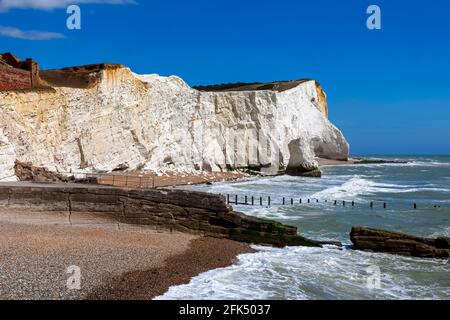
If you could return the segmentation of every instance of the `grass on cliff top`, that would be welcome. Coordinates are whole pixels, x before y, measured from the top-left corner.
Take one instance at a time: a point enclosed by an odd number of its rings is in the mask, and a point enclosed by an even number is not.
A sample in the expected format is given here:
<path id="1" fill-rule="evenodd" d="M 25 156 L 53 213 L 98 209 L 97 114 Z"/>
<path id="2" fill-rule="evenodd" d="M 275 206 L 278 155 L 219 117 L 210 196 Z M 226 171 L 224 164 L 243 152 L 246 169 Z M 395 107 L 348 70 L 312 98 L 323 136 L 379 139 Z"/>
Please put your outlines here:
<path id="1" fill-rule="evenodd" d="M 242 83 L 243 82 L 211 85 L 201 86 L 194 86 L 193 88 L 200 91 L 209 91 L 213 92 L 230 91 L 258 91 L 265 90 L 282 92 L 291 89 L 304 82 L 311 80 L 312 79 L 302 79 L 298 80 L 290 80 L 269 82 L 267 83 L 262 82 Z"/>

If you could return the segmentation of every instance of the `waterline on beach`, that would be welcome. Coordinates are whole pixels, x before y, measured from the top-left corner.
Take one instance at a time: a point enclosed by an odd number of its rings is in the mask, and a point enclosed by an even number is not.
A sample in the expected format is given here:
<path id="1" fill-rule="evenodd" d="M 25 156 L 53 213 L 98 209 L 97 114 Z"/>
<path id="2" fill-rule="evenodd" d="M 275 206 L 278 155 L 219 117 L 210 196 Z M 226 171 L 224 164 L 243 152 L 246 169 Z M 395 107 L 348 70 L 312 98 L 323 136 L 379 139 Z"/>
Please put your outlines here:
<path id="1" fill-rule="evenodd" d="M 375 227 L 429 237 L 450 236 L 450 157 L 409 157 L 410 164 L 376 164 L 329 166 L 323 168 L 323 179 L 317 179 L 283 176 L 232 183 L 220 183 L 209 186 L 196 186 L 190 188 L 215 193 L 245 195 L 259 197 L 271 196 L 273 200 L 272 206 L 234 206 L 236 210 L 260 217 L 272 219 L 298 227 L 300 235 L 319 240 L 338 240 L 350 246 L 349 235 L 351 227 L 358 225 Z M 334 247 L 318 248 L 293 247 L 281 249 L 258 247 L 258 253 L 241 255 L 237 263 L 231 267 L 209 271 L 194 278 L 188 285 L 173 287 L 160 298 L 189 299 L 386 299 L 450 299 L 450 265 L 442 260 L 411 258 L 377 253 L 357 252 L 346 247 L 341 250 Z M 371 265 L 380 268 L 381 289 L 368 289 L 366 280 L 370 275 L 367 271 Z M 355 207 L 332 204 L 332 200 L 356 201 Z M 294 205 L 281 205 L 281 197 L 297 199 Z M 372 201 L 389 203 L 386 209 L 379 205 L 371 208 L 367 205 Z M 320 199 L 319 203 L 315 202 L 298 204 L 298 198 Z M 412 203 L 417 203 L 417 210 L 412 207 Z"/>

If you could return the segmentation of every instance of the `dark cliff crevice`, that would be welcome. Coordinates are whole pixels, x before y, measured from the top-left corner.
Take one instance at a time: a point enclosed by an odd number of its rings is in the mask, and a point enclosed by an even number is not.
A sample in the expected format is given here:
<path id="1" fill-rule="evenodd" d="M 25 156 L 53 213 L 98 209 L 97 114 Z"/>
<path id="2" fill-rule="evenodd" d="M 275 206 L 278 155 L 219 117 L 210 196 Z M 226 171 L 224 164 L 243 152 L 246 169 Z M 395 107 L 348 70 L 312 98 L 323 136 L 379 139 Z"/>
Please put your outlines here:
<path id="1" fill-rule="evenodd" d="M 81 138 L 77 138 L 76 140 L 79 151 L 80 157 L 80 169 L 84 169 L 88 167 L 89 166 L 87 162 L 86 161 L 84 152 L 83 147 L 81 142 Z"/>

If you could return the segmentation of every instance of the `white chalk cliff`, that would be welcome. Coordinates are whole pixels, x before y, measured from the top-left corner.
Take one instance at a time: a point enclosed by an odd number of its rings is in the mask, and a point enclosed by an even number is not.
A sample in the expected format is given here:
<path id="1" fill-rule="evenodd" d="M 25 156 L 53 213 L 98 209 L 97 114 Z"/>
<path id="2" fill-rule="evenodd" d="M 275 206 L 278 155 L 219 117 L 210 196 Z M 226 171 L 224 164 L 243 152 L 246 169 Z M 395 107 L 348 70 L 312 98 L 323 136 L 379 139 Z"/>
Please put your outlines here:
<path id="1" fill-rule="evenodd" d="M 17 160 L 58 172 L 110 171 L 118 168 L 160 170 L 166 168 L 181 170 L 203 169 L 215 171 L 238 167 L 279 166 L 276 162 L 265 156 L 268 152 L 265 143 L 245 143 L 247 137 L 253 137 L 255 132 L 260 136 L 271 137 L 280 147 L 281 166 L 289 164 L 290 152 L 299 152 L 306 169 L 317 167 L 314 157 L 318 156 L 331 159 L 348 159 L 348 144 L 340 131 L 328 120 L 325 96 L 320 86 L 313 80 L 300 82 L 296 85 L 283 91 L 268 90 L 208 92 L 195 90 L 178 77 L 163 77 L 156 75 L 137 75 L 123 67 L 101 69 L 86 76 L 96 79 L 90 85 L 82 86 L 50 83 L 50 88 L 21 91 L 0 91 L 0 180 L 14 179 L 14 162 Z M 295 139 L 301 139 L 298 150 L 290 151 L 287 145 Z M 239 136 L 232 148 L 226 138 L 236 131 Z"/>

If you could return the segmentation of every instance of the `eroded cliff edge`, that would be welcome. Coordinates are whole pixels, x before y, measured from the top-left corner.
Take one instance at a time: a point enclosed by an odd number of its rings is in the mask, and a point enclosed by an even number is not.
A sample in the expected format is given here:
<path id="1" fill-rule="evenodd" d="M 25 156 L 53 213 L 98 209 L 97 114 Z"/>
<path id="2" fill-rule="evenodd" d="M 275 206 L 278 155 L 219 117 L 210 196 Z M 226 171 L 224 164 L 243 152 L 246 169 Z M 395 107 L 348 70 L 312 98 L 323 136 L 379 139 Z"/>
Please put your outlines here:
<path id="1" fill-rule="evenodd" d="M 327 118 L 326 95 L 315 80 L 279 83 L 268 86 L 223 90 L 193 89 L 178 77 L 163 77 L 156 75 L 138 75 L 120 65 L 95 65 L 40 72 L 46 87 L 39 89 L 0 92 L 0 180 L 15 180 L 14 164 L 16 160 L 58 172 L 101 171 L 111 171 L 117 168 L 159 170 L 166 168 L 178 170 L 203 170 L 224 171 L 236 168 L 268 168 L 276 171 L 279 167 L 288 166 L 312 169 L 318 167 L 314 157 L 343 160 L 348 158 L 348 144 L 343 135 Z M 273 144 L 280 153 L 272 152 Z"/>

